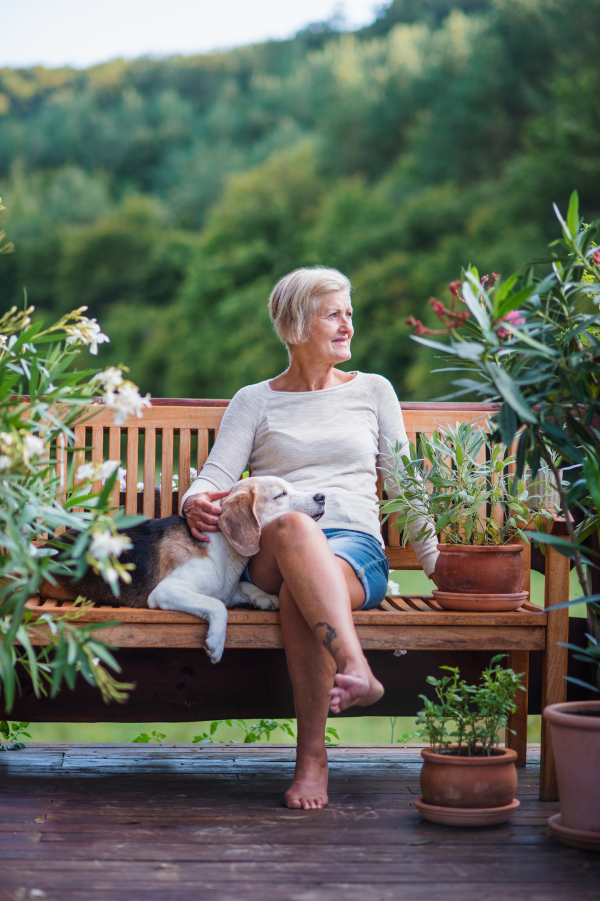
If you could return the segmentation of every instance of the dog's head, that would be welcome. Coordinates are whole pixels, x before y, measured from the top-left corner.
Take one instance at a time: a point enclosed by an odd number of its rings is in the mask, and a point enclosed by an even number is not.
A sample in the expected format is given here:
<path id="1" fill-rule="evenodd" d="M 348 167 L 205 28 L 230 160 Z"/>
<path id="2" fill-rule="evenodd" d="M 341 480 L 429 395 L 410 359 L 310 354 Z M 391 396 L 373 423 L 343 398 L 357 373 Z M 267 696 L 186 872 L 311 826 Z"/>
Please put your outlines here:
<path id="1" fill-rule="evenodd" d="M 219 521 L 219 527 L 236 551 L 243 556 L 250 557 L 258 552 L 260 545 L 260 533 L 265 526 L 281 515 L 292 511 L 305 513 L 316 521 L 322 517 L 324 510 L 325 498 L 323 494 L 296 490 L 291 484 L 277 477 L 252 477 L 238 481 L 231 492 L 222 502 L 222 511 Z"/>

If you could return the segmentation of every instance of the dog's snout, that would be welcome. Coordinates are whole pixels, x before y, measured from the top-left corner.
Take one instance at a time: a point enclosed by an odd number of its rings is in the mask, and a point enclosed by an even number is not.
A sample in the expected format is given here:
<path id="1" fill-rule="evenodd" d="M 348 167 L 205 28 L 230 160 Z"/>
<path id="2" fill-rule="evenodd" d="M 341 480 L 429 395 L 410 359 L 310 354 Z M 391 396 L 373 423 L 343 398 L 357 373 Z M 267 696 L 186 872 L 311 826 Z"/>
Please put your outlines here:
<path id="1" fill-rule="evenodd" d="M 323 494 L 317 494 L 313 496 L 313 500 L 317 503 L 322 505 L 325 501 L 325 495 Z"/>

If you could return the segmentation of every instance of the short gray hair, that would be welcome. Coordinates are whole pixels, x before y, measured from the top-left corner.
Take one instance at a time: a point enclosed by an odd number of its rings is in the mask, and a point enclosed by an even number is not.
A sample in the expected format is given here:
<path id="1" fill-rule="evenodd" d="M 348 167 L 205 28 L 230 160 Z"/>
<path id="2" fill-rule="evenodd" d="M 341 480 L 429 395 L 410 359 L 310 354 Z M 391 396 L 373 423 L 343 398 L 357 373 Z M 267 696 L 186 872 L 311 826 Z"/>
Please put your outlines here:
<path id="1" fill-rule="evenodd" d="M 275 285 L 269 299 L 269 311 L 276 333 L 284 344 L 293 345 L 305 342 L 309 338 L 311 318 L 318 307 L 318 300 L 322 295 L 336 291 L 351 291 L 352 287 L 350 280 L 338 270 L 331 268 L 317 266 L 297 269 L 284 277 Z"/>

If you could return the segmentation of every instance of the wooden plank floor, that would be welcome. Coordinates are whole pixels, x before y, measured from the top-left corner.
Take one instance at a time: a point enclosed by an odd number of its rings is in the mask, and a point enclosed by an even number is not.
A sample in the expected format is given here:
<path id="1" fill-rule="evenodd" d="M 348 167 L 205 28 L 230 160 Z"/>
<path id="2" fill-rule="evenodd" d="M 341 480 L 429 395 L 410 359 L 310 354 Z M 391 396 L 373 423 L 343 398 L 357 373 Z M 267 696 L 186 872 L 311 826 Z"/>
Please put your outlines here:
<path id="1" fill-rule="evenodd" d="M 600 900 L 600 854 L 563 847 L 550 833 L 545 820 L 559 805 L 538 801 L 539 760 L 530 748 L 530 764 L 519 772 L 520 809 L 510 823 L 481 830 L 446 828 L 423 822 L 414 808 L 420 765 L 419 750 L 374 745 L 331 749 L 331 804 L 325 811 L 286 811 L 280 800 L 293 770 L 293 750 L 288 746 L 244 746 L 29 745 L 25 751 L 0 754 L 0 901 L 172 901 L 289 901 L 405 901 L 568 901 Z"/>

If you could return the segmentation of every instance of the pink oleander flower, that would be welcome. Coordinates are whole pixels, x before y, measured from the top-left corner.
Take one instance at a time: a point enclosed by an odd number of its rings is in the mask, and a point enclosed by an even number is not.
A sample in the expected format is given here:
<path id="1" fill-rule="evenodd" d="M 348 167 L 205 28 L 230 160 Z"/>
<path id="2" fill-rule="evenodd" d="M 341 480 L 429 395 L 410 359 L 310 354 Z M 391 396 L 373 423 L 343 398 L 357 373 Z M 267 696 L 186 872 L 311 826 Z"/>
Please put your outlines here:
<path id="1" fill-rule="evenodd" d="M 516 327 L 526 324 L 526 319 L 519 310 L 512 310 L 499 320 L 500 323 L 504 321 L 515 327 Z M 497 331 L 498 337 L 502 338 L 507 337 L 510 333 L 507 329 L 500 327 Z"/>
<path id="2" fill-rule="evenodd" d="M 600 265 L 600 250 L 597 250 L 592 256 L 592 261 L 596 264 Z"/>

